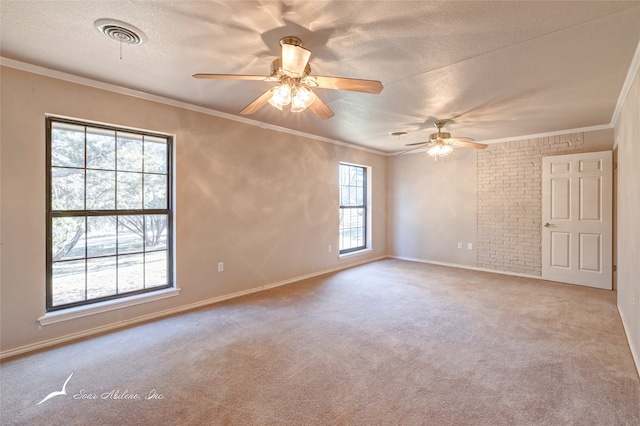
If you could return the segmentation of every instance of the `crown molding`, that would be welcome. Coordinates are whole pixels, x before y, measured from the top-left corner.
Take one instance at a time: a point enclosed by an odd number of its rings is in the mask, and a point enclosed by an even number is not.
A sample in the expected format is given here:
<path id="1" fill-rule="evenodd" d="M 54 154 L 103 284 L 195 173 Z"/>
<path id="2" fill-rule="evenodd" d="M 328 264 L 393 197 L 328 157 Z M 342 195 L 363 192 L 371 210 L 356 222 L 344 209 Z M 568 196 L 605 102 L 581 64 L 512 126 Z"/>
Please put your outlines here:
<path id="1" fill-rule="evenodd" d="M 0 56 L 0 65 L 15 69 L 90 87 L 138 98 L 209 115 L 266 129 L 328 143 L 380 155 L 386 155 L 386 152 L 364 147 L 356 144 L 345 142 L 290 129 L 222 112 L 212 109 L 169 98 L 140 91 L 121 86 L 92 79 L 65 72 L 59 71 L 44 67 Z"/>
<path id="2" fill-rule="evenodd" d="M 634 79 L 640 68 L 640 41 L 636 48 L 634 55 L 627 73 L 626 78 L 621 90 L 616 106 L 612 115 L 611 126 L 615 126 L 618 120 L 620 112 L 624 103 L 633 83 Z"/>
<path id="3" fill-rule="evenodd" d="M 385 156 L 395 156 L 398 152 L 381 151 L 351 143 L 340 141 L 258 121 L 222 112 L 181 101 L 136 90 L 68 73 L 7 58 L 0 56 L 0 65 L 53 78 L 120 94 L 134 97 L 201 113 L 266 129 L 333 144 L 349 148 Z M 619 116 L 620 112 L 634 79 L 640 68 L 640 41 L 635 52 L 609 124 L 518 136 L 505 138 L 485 140 L 477 140 L 481 143 L 491 144 L 518 140 L 522 140 L 553 136 L 564 134 L 604 130 L 614 128 Z M 410 153 L 419 153 L 423 150 L 417 150 Z"/>
<path id="4" fill-rule="evenodd" d="M 514 141 L 533 139 L 538 138 L 555 136 L 573 133 L 579 133 L 611 129 L 614 127 L 610 124 L 605 124 L 601 125 L 592 126 L 548 132 L 518 136 L 511 137 L 498 139 L 484 140 L 479 141 L 480 143 L 489 144 Z"/>

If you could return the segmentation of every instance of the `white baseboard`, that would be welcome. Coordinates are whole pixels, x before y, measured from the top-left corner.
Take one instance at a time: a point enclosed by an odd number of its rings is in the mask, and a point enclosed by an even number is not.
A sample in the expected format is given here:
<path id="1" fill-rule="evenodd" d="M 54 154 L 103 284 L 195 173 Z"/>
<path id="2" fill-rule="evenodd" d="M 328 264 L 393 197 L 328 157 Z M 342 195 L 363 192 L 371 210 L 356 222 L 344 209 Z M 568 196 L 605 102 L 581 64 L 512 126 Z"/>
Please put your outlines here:
<path id="1" fill-rule="evenodd" d="M 364 259 L 360 261 L 293 278 L 262 286 L 189 304 L 126 320 L 70 334 L 60 337 L 39 342 L 0 352 L 0 360 L 15 356 L 24 354 L 80 339 L 111 331 L 136 324 L 150 321 L 185 312 L 231 299 L 289 284 L 329 273 L 335 272 L 386 258 L 388 256 L 379 256 L 379 257 Z"/>
<path id="2" fill-rule="evenodd" d="M 543 280 L 542 276 L 531 275 L 499 270 L 475 267 L 467 265 L 461 264 L 450 263 L 438 261 L 423 259 L 400 256 L 387 256 L 390 258 L 415 262 L 445 266 L 477 271 L 493 273 L 512 276 L 536 279 Z"/>
<path id="3" fill-rule="evenodd" d="M 623 312 L 620 308 L 620 304 L 617 304 L 617 308 L 620 316 L 627 339 L 629 347 L 631 351 L 632 355 L 639 377 L 640 377 L 640 355 L 634 346 L 631 338 L 631 334 L 626 322 Z"/>

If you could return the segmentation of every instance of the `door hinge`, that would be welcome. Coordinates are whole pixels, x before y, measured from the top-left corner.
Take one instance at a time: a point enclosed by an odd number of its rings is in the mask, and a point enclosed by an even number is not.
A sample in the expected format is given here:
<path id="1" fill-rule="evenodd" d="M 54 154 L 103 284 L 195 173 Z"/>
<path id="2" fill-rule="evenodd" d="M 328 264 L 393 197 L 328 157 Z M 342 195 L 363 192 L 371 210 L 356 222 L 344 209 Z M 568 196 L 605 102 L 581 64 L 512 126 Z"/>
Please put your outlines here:
<path id="1" fill-rule="evenodd" d="M 617 265 L 613 265 L 613 272 L 617 272 Z"/>

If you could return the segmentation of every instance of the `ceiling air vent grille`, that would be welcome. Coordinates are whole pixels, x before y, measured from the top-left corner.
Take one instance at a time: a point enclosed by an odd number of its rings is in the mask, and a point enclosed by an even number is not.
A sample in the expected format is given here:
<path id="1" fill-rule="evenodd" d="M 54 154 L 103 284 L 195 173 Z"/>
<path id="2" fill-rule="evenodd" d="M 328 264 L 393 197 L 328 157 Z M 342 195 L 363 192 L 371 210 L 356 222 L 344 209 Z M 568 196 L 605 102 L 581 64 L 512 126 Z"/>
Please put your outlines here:
<path id="1" fill-rule="evenodd" d="M 135 45 L 144 43 L 147 39 L 146 35 L 140 30 L 134 26 L 121 21 L 110 19 L 100 19 L 94 22 L 94 26 L 104 35 L 118 42 Z"/>

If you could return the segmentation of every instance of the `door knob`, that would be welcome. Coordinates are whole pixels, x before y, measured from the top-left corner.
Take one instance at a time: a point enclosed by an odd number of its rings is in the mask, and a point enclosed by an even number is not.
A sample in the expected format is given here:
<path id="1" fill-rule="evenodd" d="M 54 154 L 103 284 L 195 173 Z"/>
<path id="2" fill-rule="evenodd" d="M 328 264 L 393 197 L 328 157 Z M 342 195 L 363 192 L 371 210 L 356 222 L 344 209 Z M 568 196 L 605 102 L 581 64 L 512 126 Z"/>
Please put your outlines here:
<path id="1" fill-rule="evenodd" d="M 547 223 L 544 224 L 545 227 L 551 227 L 551 224 L 547 222 Z"/>

